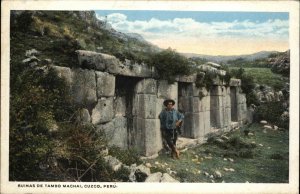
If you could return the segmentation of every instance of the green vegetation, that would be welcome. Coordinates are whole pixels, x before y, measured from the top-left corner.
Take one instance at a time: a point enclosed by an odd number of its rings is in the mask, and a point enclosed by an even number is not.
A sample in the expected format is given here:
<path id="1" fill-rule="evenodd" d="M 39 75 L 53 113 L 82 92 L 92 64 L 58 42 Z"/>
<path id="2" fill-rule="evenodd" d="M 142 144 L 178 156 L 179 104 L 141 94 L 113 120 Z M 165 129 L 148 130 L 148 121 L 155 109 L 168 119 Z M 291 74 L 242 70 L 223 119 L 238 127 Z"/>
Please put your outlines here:
<path id="1" fill-rule="evenodd" d="M 272 72 L 270 68 L 243 68 L 245 75 L 252 77 L 254 82 L 260 85 L 266 85 L 271 87 L 278 91 L 282 89 L 284 85 L 285 79 L 282 75 L 276 74 Z M 232 71 L 235 71 L 239 69 L 239 68 L 230 67 L 231 72 Z"/>
<path id="2" fill-rule="evenodd" d="M 151 172 L 159 168 L 165 169 L 169 168 L 178 173 L 171 175 L 173 176 L 182 182 L 211 182 L 212 178 L 214 182 L 239 183 L 244 183 L 247 181 L 251 183 L 289 183 L 289 137 L 287 131 L 268 131 L 267 133 L 263 133 L 262 125 L 254 124 L 247 129 L 253 134 L 246 137 L 243 132 L 239 130 L 225 134 L 223 136 L 211 137 L 208 143 L 189 149 L 186 151 L 181 153 L 180 160 L 174 160 L 167 154 L 162 154 L 156 159 L 148 160 L 152 165 Z M 222 178 L 216 178 L 215 173 L 216 170 L 220 171 L 222 175 Z M 214 176 L 214 178 L 204 175 L 205 172 Z M 234 159 L 231 163 L 230 159 Z M 158 165 L 154 163 L 158 161 Z M 231 167 L 234 171 L 230 171 Z M 223 137 L 225 135 L 228 139 Z"/>
<path id="3" fill-rule="evenodd" d="M 177 53 L 176 51 L 170 48 L 153 55 L 150 64 L 154 66 L 157 70 L 159 75 L 159 78 L 168 80 L 170 82 L 174 82 L 175 80 L 175 76 L 178 75 L 187 75 L 191 73 L 191 61 L 190 61 L 185 57 Z"/>

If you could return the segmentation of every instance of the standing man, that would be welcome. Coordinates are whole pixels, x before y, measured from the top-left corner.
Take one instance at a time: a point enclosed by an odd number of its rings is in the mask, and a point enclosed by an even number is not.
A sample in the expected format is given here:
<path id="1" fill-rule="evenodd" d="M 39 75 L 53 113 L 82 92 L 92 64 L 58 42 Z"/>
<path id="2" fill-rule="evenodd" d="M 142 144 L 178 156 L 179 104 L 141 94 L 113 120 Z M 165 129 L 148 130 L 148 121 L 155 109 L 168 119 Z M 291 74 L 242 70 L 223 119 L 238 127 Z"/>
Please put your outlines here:
<path id="1" fill-rule="evenodd" d="M 171 99 L 167 99 L 162 103 L 167 107 L 160 113 L 159 118 L 160 120 L 163 137 L 166 141 L 168 145 L 171 149 L 172 150 L 171 155 L 174 159 L 175 157 L 179 160 L 179 152 L 176 148 L 177 132 L 177 127 L 178 129 L 181 125 L 183 121 L 184 116 L 176 110 L 173 107 L 175 103 L 175 101 Z"/>

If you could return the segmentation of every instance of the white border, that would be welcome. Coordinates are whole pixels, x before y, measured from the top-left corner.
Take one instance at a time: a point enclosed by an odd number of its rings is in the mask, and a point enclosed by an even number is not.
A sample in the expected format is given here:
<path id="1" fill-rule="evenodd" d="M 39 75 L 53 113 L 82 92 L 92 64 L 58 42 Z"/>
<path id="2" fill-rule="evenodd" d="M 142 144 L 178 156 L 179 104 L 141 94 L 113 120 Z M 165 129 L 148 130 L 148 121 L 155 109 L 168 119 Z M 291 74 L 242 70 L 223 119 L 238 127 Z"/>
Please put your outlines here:
<path id="1" fill-rule="evenodd" d="M 298 193 L 299 185 L 299 92 L 299 2 L 295 1 L 94 1 L 75 1 L 67 0 L 57 1 L 9 0 L 5 0 L 1 2 L 1 193 L 121 193 L 190 193 L 290 193 Z M 8 146 L 9 102 L 9 22 L 10 10 L 25 10 L 95 10 L 99 9 L 108 10 L 178 10 L 211 11 L 231 11 L 290 12 L 290 48 L 291 52 L 290 113 L 290 151 L 289 184 L 256 184 L 252 183 L 248 184 L 212 183 L 183 183 L 177 184 L 166 183 L 162 184 L 156 183 L 117 183 L 117 189 L 71 189 L 53 188 L 49 189 L 45 188 L 18 188 L 17 184 L 26 182 L 8 182 Z M 49 182 L 33 182 L 36 184 L 49 184 Z M 90 185 L 93 183 L 77 183 L 77 185 Z M 97 185 L 103 186 L 106 183 L 97 183 Z M 112 185 L 115 183 L 108 183 L 107 184 Z M 57 181 L 52 184 L 58 184 Z M 60 182 L 61 185 L 66 183 Z"/>

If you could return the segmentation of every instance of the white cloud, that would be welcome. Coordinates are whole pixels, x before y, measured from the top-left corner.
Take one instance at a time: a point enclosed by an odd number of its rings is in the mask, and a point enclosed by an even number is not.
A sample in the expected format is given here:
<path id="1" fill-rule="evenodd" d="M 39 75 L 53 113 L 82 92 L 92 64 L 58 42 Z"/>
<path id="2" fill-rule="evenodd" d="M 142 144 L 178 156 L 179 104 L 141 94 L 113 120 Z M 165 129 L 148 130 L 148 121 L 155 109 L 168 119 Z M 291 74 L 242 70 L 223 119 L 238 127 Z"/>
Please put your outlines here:
<path id="1" fill-rule="evenodd" d="M 191 18 L 176 18 L 167 20 L 163 20 L 155 18 L 145 21 L 138 20 L 132 21 L 128 20 L 126 15 L 118 13 L 114 13 L 107 16 L 107 22 L 111 24 L 113 28 L 119 31 L 127 33 L 137 33 L 143 36 L 147 40 L 151 42 L 173 42 L 177 40 L 182 40 L 186 39 L 186 42 L 194 43 L 196 40 L 209 40 L 214 41 L 221 40 L 222 38 L 239 40 L 264 40 L 266 39 L 276 41 L 288 41 L 288 31 L 289 25 L 288 20 L 282 20 L 276 19 L 263 22 L 245 20 L 241 21 L 236 20 L 232 22 L 199 22 Z M 102 17 L 97 17 L 100 19 L 105 19 Z M 202 43 L 197 41 L 197 44 Z"/>

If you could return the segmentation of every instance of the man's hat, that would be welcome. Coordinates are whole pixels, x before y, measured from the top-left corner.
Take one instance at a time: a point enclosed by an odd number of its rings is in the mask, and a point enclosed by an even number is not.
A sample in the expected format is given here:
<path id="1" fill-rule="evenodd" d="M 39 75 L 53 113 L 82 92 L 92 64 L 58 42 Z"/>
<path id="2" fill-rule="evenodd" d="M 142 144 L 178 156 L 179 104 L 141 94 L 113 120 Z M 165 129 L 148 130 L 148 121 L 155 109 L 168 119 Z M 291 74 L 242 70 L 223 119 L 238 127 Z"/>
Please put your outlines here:
<path id="1" fill-rule="evenodd" d="M 163 103 L 166 107 L 170 101 L 171 102 L 173 106 L 175 103 L 175 101 L 171 99 L 168 99 L 163 102 Z"/>

